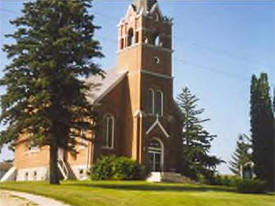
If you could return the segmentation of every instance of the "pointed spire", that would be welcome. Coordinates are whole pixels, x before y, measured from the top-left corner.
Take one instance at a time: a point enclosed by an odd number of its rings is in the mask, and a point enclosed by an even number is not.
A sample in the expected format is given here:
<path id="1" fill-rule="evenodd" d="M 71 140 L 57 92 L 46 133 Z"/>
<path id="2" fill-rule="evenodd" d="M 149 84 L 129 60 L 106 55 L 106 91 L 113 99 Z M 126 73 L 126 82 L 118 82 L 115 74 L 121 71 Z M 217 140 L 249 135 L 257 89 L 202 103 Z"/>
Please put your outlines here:
<path id="1" fill-rule="evenodd" d="M 157 3 L 157 0 L 134 0 L 133 5 L 134 5 L 136 10 L 139 11 L 142 9 L 145 11 L 148 11 L 149 12 L 154 5 L 155 4 Z"/>

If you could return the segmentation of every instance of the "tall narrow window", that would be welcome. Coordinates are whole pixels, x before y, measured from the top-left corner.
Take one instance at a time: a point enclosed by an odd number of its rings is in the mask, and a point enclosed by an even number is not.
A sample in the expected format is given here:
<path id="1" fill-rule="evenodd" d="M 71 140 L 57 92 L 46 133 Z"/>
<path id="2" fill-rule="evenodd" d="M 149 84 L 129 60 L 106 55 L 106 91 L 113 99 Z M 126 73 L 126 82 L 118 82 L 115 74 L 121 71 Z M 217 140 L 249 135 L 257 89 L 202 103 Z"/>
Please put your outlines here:
<path id="1" fill-rule="evenodd" d="M 154 39 L 154 45 L 157 46 L 161 46 L 160 37 L 160 35 L 159 34 L 155 34 Z"/>
<path id="2" fill-rule="evenodd" d="M 135 43 L 138 43 L 139 41 L 139 32 L 136 32 L 135 35 Z"/>
<path id="3" fill-rule="evenodd" d="M 156 107 L 155 105 L 156 110 L 156 114 L 159 114 L 157 115 L 162 116 L 163 114 L 163 93 L 161 91 L 157 91 L 156 94 L 156 99 L 155 103 L 156 101 Z"/>
<path id="4" fill-rule="evenodd" d="M 107 115 L 104 120 L 104 126 L 103 147 L 108 148 L 113 148 L 114 146 L 114 117 L 110 115 Z"/>
<path id="5" fill-rule="evenodd" d="M 160 20 L 160 17 L 158 13 L 156 13 L 155 16 L 155 20 L 158 21 Z"/>
<path id="6" fill-rule="evenodd" d="M 146 99 L 147 105 L 147 113 L 150 114 L 154 114 L 154 93 L 153 89 L 149 89 L 147 95 L 147 101 Z"/>
<path id="7" fill-rule="evenodd" d="M 132 27 L 130 30 L 129 28 L 128 35 L 128 46 L 129 46 L 133 45 L 134 41 L 134 35 Z"/>
<path id="8" fill-rule="evenodd" d="M 86 133 L 84 129 L 81 129 L 79 135 L 80 140 L 79 144 L 81 149 L 82 149 L 86 148 L 88 143 L 87 144 L 86 136 L 85 132 Z"/>
<path id="9" fill-rule="evenodd" d="M 123 49 L 124 47 L 124 41 L 123 37 L 120 41 L 120 49 Z"/>

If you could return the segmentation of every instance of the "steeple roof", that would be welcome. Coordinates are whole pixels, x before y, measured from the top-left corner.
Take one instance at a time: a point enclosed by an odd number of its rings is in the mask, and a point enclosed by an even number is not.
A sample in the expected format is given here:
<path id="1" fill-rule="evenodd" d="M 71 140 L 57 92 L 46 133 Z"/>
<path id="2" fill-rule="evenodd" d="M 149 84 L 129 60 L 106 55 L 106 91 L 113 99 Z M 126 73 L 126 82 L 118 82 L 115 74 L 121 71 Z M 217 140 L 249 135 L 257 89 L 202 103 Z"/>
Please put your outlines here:
<path id="1" fill-rule="evenodd" d="M 148 11 L 149 12 L 154 5 L 155 4 L 157 3 L 157 0 L 134 0 L 133 5 L 134 5 L 136 10 L 139 11 L 143 9 L 144 11 Z"/>

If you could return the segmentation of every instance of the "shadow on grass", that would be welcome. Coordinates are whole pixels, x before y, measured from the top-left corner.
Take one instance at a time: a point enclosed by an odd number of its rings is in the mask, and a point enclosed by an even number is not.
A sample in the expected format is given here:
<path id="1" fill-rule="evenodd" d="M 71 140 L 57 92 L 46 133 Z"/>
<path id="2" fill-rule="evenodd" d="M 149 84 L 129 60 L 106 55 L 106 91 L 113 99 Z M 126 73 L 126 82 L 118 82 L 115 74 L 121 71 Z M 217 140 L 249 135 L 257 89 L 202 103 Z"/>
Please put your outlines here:
<path id="1" fill-rule="evenodd" d="M 81 184 L 73 183 L 75 184 L 70 184 L 71 186 L 84 187 L 100 188 L 105 189 L 127 190 L 136 191 L 160 191 L 169 192 L 182 191 L 203 192 L 213 191 L 218 192 L 235 192 L 234 188 L 219 187 L 199 186 L 190 186 L 172 185 L 166 184 L 168 185 L 161 185 L 156 183 L 155 185 L 151 184 L 145 185 L 131 184 L 115 183 L 115 182 L 112 184 L 108 184 L 98 183 L 92 184 L 94 183 L 88 184 Z"/>

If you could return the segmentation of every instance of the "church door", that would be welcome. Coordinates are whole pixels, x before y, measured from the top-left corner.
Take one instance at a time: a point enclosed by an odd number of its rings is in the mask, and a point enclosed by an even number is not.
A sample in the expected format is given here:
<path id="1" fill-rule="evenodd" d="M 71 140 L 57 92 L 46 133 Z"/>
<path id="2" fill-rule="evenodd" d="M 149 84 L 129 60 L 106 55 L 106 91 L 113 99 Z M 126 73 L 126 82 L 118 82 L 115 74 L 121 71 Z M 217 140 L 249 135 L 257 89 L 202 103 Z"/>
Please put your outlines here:
<path id="1" fill-rule="evenodd" d="M 162 145 L 160 141 L 156 139 L 153 139 L 149 144 L 148 148 L 149 164 L 150 171 L 155 172 L 160 171 L 162 170 L 163 162 L 163 150 Z"/>

